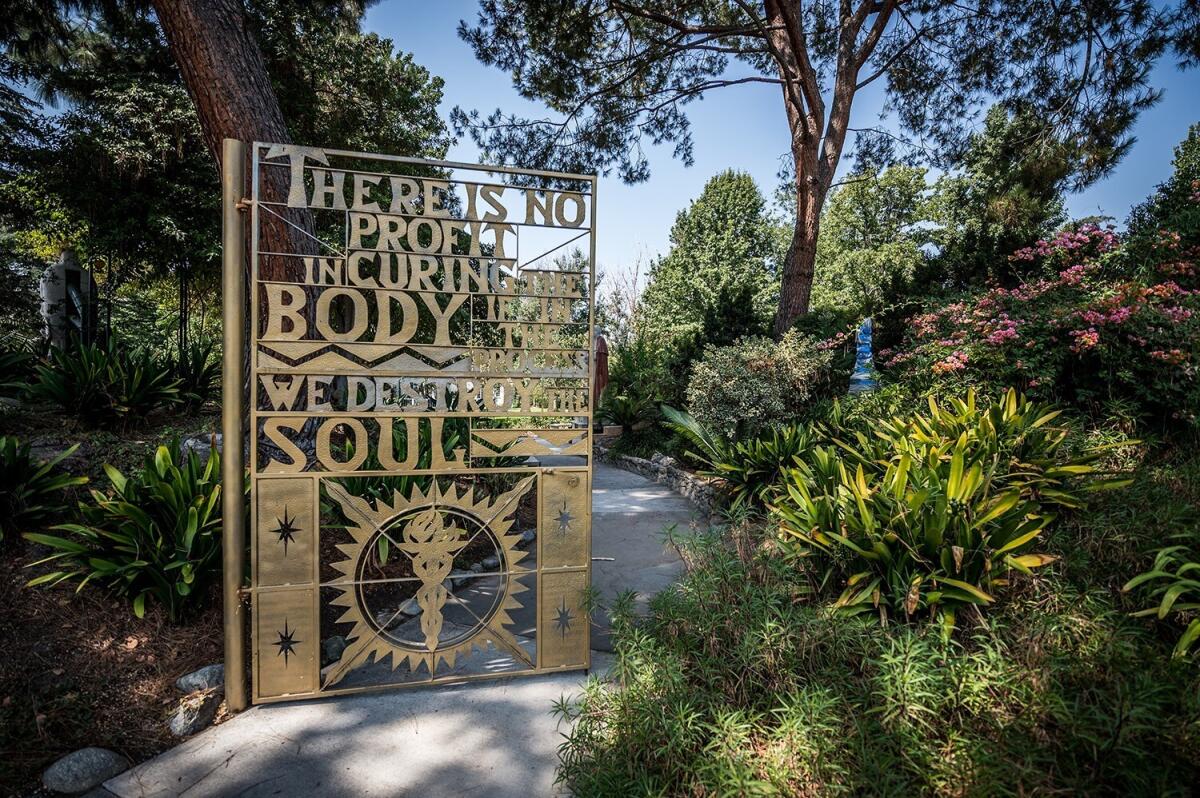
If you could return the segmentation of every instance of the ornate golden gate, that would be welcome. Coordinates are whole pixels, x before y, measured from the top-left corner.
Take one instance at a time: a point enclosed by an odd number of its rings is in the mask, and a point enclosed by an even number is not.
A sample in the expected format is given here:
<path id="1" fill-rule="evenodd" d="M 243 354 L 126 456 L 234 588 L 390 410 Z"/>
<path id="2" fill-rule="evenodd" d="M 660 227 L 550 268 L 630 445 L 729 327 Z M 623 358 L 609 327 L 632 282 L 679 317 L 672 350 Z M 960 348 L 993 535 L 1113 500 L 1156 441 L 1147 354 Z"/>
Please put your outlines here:
<path id="1" fill-rule="evenodd" d="M 244 193 L 245 144 L 225 142 L 226 344 L 225 441 L 237 440 L 249 424 L 250 522 L 250 588 L 240 591 L 241 511 L 236 500 L 243 467 L 234 446 L 226 448 L 227 655 L 230 705 L 239 709 L 242 633 L 240 593 L 250 593 L 251 696 L 257 703 L 366 689 L 589 667 L 590 509 L 595 183 L 592 177 L 255 142 L 249 150 L 250 192 Z M 249 312 L 244 308 L 240 210 L 249 223 Z M 243 323 L 249 322 L 249 408 L 241 411 Z"/>

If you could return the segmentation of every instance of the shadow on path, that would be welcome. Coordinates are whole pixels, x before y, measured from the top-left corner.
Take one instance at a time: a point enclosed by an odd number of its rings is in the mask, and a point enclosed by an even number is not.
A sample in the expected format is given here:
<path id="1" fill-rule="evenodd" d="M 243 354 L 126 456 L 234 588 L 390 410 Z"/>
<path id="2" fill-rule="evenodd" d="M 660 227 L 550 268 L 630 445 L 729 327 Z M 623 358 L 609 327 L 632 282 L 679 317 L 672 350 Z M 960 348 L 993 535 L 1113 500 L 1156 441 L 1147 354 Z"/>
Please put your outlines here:
<path id="1" fill-rule="evenodd" d="M 497 798 L 557 795 L 554 776 L 563 731 L 551 713 L 553 701 L 576 692 L 587 676 L 577 672 L 495 680 L 491 682 L 417 688 L 256 707 L 105 783 L 107 791 L 122 798 L 154 796 L 422 796 L 486 796 Z M 593 581 L 605 605 L 624 589 L 635 589 L 641 603 L 676 579 L 683 567 L 674 551 L 664 545 L 662 527 L 673 524 L 686 529 L 695 514 L 687 500 L 641 477 L 597 463 L 593 477 L 593 558 Z M 605 653 L 593 652 L 593 672 L 604 673 L 612 659 Z M 593 648 L 608 646 L 607 630 L 593 632 Z"/>

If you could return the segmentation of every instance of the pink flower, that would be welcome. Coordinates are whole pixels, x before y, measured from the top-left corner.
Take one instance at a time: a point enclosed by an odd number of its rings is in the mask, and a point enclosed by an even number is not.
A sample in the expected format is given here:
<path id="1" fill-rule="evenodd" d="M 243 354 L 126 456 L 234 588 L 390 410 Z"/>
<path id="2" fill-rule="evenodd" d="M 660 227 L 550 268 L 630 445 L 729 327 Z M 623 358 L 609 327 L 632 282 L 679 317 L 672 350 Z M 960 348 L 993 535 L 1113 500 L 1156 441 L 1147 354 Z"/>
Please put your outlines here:
<path id="1" fill-rule="evenodd" d="M 1150 357 L 1163 361 L 1170 364 L 1177 364 L 1182 363 L 1186 358 L 1186 354 L 1179 349 L 1171 349 L 1166 351 L 1162 350 L 1156 350 L 1149 352 Z"/>
<path id="2" fill-rule="evenodd" d="M 1174 306 L 1165 306 L 1158 309 L 1173 322 L 1178 323 L 1185 321 L 1193 315 L 1191 310 L 1182 307 Z"/>
<path id="3" fill-rule="evenodd" d="M 1075 340 L 1072 346 L 1072 350 L 1076 352 L 1080 352 L 1084 350 L 1094 348 L 1099 342 L 1099 333 L 1094 327 L 1090 327 L 1086 330 L 1081 330 L 1071 331 L 1070 334 Z"/>
<path id="4" fill-rule="evenodd" d="M 961 370 L 966 367 L 968 359 L 968 355 L 960 350 L 956 350 L 949 355 L 944 359 L 935 363 L 932 367 L 933 373 L 940 374 Z"/>

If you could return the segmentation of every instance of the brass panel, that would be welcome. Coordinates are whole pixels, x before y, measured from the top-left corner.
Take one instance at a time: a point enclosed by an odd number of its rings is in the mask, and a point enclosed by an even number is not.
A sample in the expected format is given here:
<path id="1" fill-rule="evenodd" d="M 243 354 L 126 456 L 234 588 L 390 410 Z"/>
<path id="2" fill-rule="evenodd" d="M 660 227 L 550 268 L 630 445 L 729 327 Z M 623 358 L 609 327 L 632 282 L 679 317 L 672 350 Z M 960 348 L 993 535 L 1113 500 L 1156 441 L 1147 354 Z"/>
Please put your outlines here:
<path id="1" fill-rule="evenodd" d="M 548 470 L 542 474 L 539 537 L 541 548 L 541 568 L 574 567 L 587 567 L 590 561 L 590 496 L 589 473 L 587 469 L 573 470 Z"/>
<path id="2" fill-rule="evenodd" d="M 590 436 L 588 430 L 575 428 L 566 430 L 546 429 L 531 430 L 521 429 L 472 429 L 471 457 L 480 458 L 553 455 L 586 455 L 590 450 Z"/>
<path id="3" fill-rule="evenodd" d="M 244 207 L 250 236 L 227 236 L 227 328 L 248 332 L 250 404 L 252 696 L 256 702 L 588 666 L 588 619 L 582 605 L 590 577 L 590 494 L 596 181 L 594 177 L 346 152 L 305 146 L 256 143 L 251 146 L 250 192 L 244 201 L 226 178 L 227 216 Z M 250 243 L 250 305 L 239 312 L 242 291 L 233 291 L 238 239 Z M 556 270 L 551 259 L 583 236 L 590 236 L 586 271 Z M 585 467 L 556 470 L 525 458 L 575 456 Z M 522 229 L 541 227 L 534 256 L 522 251 Z M 238 580 L 229 573 L 226 594 L 237 598 Z M 241 630 L 235 607 L 227 617 L 229 630 Z M 411 176 L 410 163 L 441 173 Z M 540 251 L 556 227 L 558 248 Z M 227 395 L 244 384 L 226 374 Z M 227 401 L 226 422 L 242 420 Z"/>
<path id="4" fill-rule="evenodd" d="M 257 561 L 256 578 L 258 586 L 271 586 L 309 584 L 313 581 L 317 527 L 314 515 L 314 484 L 311 478 L 260 479 L 257 484 L 256 509 Z"/>
<path id="5" fill-rule="evenodd" d="M 321 647 L 314 616 L 313 589 L 285 589 L 257 592 L 255 596 L 255 698 L 310 693 L 317 689 L 317 653 Z"/>
<path id="6" fill-rule="evenodd" d="M 584 600 L 589 574 L 584 570 L 563 572 L 547 572 L 542 575 L 539 602 L 539 615 L 541 668 L 587 667 L 589 663 L 589 617 L 584 608 Z"/>

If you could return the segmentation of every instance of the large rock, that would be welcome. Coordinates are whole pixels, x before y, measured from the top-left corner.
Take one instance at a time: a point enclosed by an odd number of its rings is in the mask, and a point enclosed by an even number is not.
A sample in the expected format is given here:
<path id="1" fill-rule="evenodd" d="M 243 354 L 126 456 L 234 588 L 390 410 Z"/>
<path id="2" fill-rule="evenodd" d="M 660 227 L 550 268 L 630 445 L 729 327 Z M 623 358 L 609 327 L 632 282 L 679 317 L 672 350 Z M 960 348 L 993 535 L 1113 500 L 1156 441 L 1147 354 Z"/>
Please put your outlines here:
<path id="1" fill-rule="evenodd" d="M 98 786 L 128 769 L 130 763 L 126 758 L 112 751 L 96 747 L 89 747 L 76 751 L 61 758 L 55 762 L 43 773 L 42 780 L 44 786 L 52 792 L 70 794 L 81 794 Z"/>
<path id="2" fill-rule="evenodd" d="M 194 734 L 210 725 L 214 719 L 223 696 L 223 689 L 217 688 L 203 693 L 193 693 L 184 699 L 168 721 L 169 729 L 175 736 L 184 737 Z"/>
<path id="3" fill-rule="evenodd" d="M 224 665 L 219 663 L 206 666 L 179 678 L 174 685 L 183 693 L 189 693 L 212 689 L 216 687 L 223 687 L 224 681 Z"/>
<path id="4" fill-rule="evenodd" d="M 214 434 L 205 434 L 192 436 L 185 438 L 181 441 L 181 448 L 184 454 L 194 451 L 203 465 L 210 457 L 214 441 L 218 452 L 222 451 L 222 433 Z"/>
<path id="5" fill-rule="evenodd" d="M 344 636 L 334 635 L 322 641 L 321 647 L 322 653 L 322 667 L 331 663 L 339 661 L 347 646 L 347 642 Z"/>

